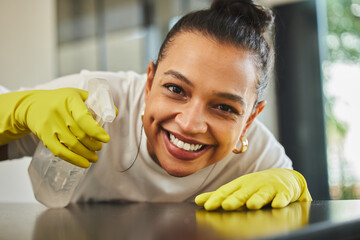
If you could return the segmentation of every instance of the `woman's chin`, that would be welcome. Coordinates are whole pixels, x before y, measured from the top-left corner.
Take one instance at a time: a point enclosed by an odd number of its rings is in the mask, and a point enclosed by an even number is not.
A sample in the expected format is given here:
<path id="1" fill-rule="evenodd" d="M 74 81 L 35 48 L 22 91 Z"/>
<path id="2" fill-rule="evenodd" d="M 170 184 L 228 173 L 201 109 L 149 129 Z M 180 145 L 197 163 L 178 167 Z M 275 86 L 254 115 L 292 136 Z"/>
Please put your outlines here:
<path id="1" fill-rule="evenodd" d="M 197 171 L 191 170 L 190 172 L 190 170 L 175 168 L 176 169 L 170 168 L 169 168 L 162 166 L 163 169 L 170 175 L 176 177 L 184 177 L 188 176 L 192 174 Z"/>

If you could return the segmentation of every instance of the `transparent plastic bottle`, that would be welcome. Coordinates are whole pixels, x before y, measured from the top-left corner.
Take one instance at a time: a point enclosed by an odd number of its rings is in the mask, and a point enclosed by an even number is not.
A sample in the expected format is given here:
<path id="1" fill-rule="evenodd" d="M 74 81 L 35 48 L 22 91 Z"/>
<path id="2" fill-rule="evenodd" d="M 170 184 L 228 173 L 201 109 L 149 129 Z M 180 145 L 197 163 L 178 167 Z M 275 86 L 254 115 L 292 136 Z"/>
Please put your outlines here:
<path id="1" fill-rule="evenodd" d="M 41 141 L 38 145 L 28 169 L 29 176 L 31 181 L 34 194 L 37 200 L 49 208 L 55 208 L 64 207 L 69 204 L 74 192 L 85 175 L 88 169 L 82 168 L 54 156 L 51 151 L 44 146 Z M 112 122 L 115 117 L 115 109 L 110 91 L 110 87 L 105 79 L 94 78 L 88 81 L 88 86 L 89 96 L 85 103 L 95 119 L 101 126 L 106 122 Z"/>

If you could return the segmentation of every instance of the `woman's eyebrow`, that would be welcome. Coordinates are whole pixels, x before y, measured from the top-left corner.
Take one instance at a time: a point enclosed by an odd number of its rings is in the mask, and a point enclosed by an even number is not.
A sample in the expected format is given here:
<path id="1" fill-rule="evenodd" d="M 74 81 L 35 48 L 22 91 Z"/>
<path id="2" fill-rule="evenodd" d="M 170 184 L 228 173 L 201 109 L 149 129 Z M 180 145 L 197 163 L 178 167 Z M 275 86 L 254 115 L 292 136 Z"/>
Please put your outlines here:
<path id="1" fill-rule="evenodd" d="M 164 73 L 166 75 L 171 75 L 171 76 L 184 82 L 188 85 L 191 85 L 189 86 L 193 87 L 193 85 L 190 80 L 189 80 L 182 74 L 181 73 L 174 70 L 169 70 Z"/>
<path id="2" fill-rule="evenodd" d="M 218 97 L 233 101 L 238 102 L 245 108 L 246 108 L 246 104 L 243 98 L 244 97 L 242 97 L 238 95 L 224 92 L 214 92 L 214 96 L 215 95 Z M 173 70 L 169 70 L 164 73 L 165 75 L 169 75 L 193 87 L 194 86 L 193 83 L 182 74 L 180 72 Z"/>
<path id="3" fill-rule="evenodd" d="M 227 99 L 233 101 L 240 103 L 245 109 L 246 107 L 246 103 L 243 98 L 239 95 L 229 93 L 219 92 L 215 92 L 214 95 L 216 95 L 218 97 Z"/>

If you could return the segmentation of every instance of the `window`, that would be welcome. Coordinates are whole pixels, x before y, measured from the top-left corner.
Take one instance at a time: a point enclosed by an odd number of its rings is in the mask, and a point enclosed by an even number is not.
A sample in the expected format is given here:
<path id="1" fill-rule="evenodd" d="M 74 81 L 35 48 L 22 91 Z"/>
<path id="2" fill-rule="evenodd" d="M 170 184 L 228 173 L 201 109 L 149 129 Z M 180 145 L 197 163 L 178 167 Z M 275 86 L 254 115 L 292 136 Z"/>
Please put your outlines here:
<path id="1" fill-rule="evenodd" d="M 360 112 L 358 107 L 360 88 L 360 0 L 327 0 L 328 32 L 327 36 L 328 56 L 327 60 L 323 62 L 326 123 L 328 163 L 330 194 L 332 199 L 349 199 L 360 198 L 360 164 L 358 157 L 360 126 Z"/>

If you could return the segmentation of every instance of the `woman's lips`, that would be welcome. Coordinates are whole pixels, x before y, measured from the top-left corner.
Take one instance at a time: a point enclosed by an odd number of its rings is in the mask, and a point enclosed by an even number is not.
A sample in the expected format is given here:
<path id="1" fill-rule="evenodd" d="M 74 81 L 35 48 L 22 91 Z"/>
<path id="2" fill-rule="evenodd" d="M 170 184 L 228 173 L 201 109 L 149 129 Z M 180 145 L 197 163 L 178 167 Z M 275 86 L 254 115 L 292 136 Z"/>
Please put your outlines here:
<path id="1" fill-rule="evenodd" d="M 169 138 L 169 132 L 162 130 L 163 137 L 165 144 L 166 147 L 169 153 L 176 158 L 183 160 L 192 160 L 197 158 L 205 153 L 209 148 L 209 146 L 205 145 L 198 150 L 196 151 L 188 151 L 184 149 L 178 147 L 171 142 Z"/>

